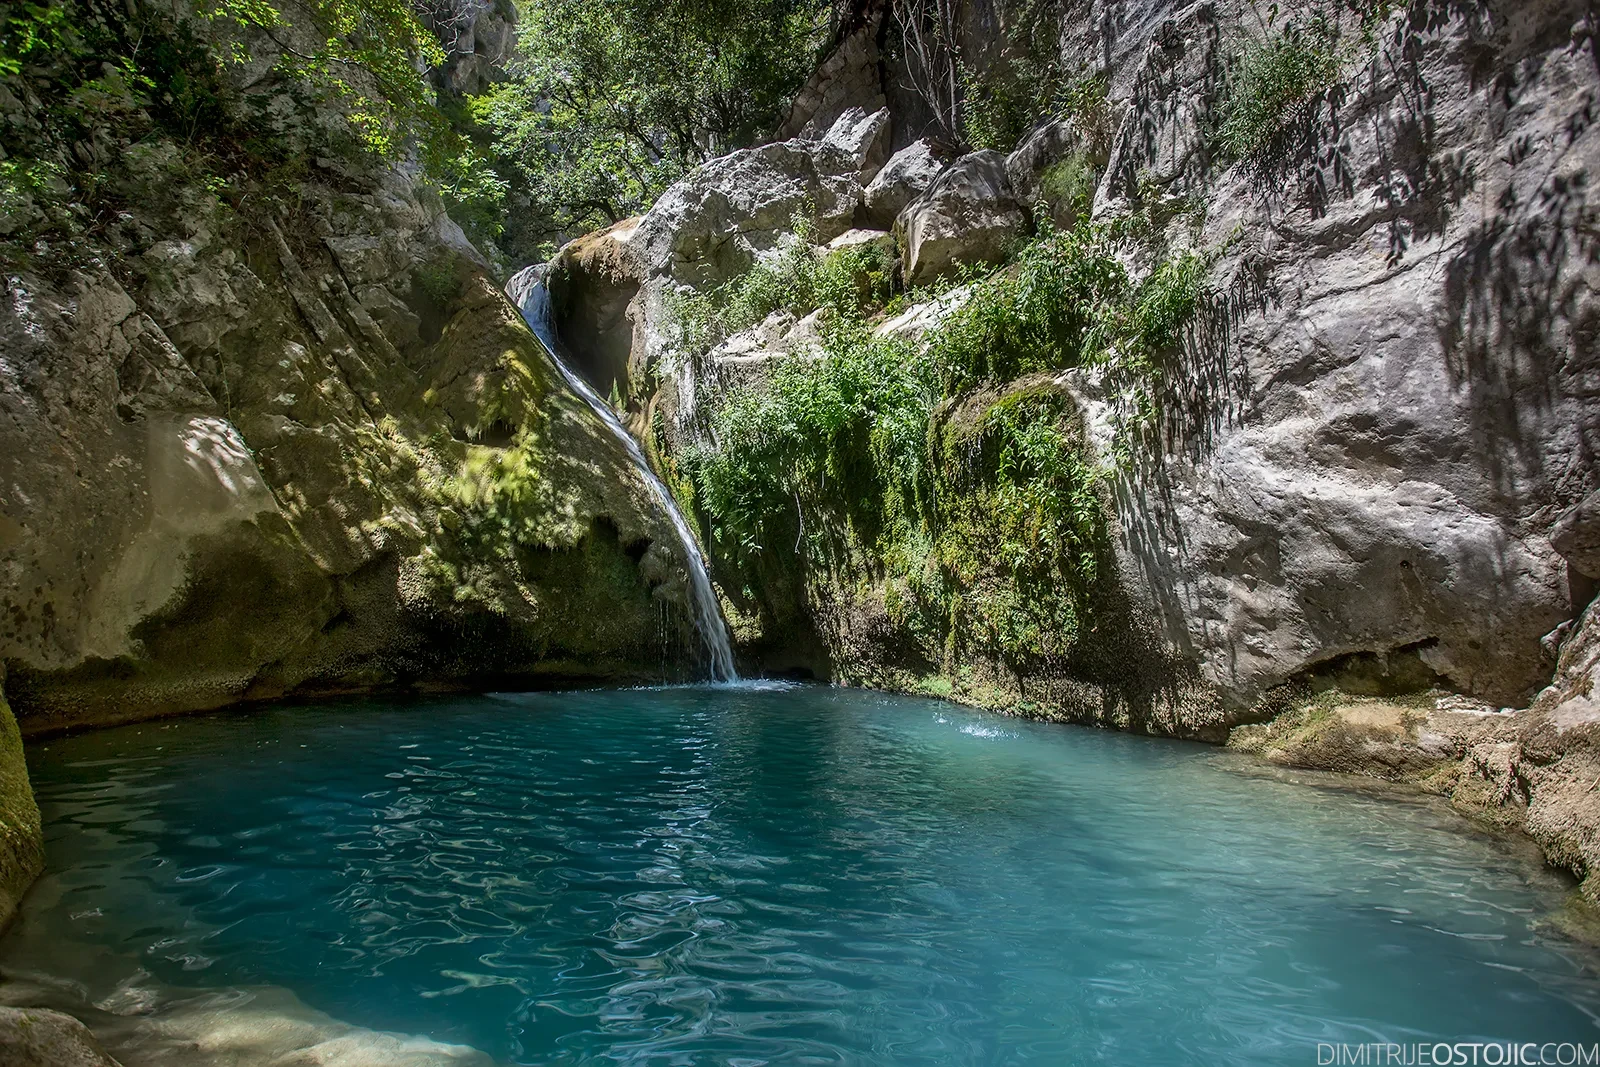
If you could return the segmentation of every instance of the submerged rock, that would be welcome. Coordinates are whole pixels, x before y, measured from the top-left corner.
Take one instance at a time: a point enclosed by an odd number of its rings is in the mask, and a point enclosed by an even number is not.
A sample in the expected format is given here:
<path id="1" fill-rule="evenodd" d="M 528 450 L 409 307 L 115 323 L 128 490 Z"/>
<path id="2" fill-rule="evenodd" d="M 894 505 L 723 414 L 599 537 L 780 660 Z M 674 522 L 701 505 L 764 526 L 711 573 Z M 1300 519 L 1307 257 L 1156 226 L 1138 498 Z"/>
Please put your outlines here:
<path id="1" fill-rule="evenodd" d="M 0 1061 L 8 1067 L 122 1067 L 105 1053 L 87 1027 L 71 1016 L 58 1012 L 40 1009 L 0 1008 Z"/>
<path id="2" fill-rule="evenodd" d="M 1235 727 L 1227 744 L 1280 765 L 1346 773 L 1411 784 L 1448 798 L 1457 809 L 1500 828 L 1524 831 L 1540 845 L 1550 862 L 1574 872 L 1588 901 L 1600 905 L 1600 803 L 1595 792 L 1600 771 L 1600 605 L 1592 603 L 1562 647 L 1556 676 L 1527 709 L 1513 712 L 1443 692 L 1396 699 L 1357 697 L 1331 689 L 1282 713 L 1268 723 Z"/>
<path id="3" fill-rule="evenodd" d="M 44 974 L 22 973 L 0 988 L 0 1000 L 29 1002 L 30 1006 L 0 1008 L 0 1061 L 8 1067 L 362 1067 L 493 1067 L 493 1059 L 477 1049 L 415 1035 L 377 1031 L 345 1023 L 307 1005 L 288 989 L 271 985 L 195 991 L 159 986 L 140 970 L 92 1005 L 76 983 Z"/>

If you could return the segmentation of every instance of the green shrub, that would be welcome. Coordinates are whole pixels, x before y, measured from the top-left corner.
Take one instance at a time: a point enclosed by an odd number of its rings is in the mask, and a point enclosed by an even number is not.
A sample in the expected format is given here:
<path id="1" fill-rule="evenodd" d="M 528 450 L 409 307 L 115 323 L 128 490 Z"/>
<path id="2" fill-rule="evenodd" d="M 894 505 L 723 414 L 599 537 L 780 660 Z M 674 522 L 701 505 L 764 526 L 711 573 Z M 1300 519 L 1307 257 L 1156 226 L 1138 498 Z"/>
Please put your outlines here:
<path id="1" fill-rule="evenodd" d="M 1048 230 L 1023 249 L 1010 267 L 977 284 L 970 298 L 929 339 L 929 348 L 942 371 L 947 390 L 954 393 L 983 380 L 1009 380 L 1033 371 L 1110 363 L 1125 372 L 1146 375 L 1158 374 L 1162 353 L 1178 342 L 1181 327 L 1196 311 L 1209 259 L 1195 252 L 1162 261 L 1143 283 L 1135 286 L 1117 253 L 1117 230 L 1085 223 L 1063 231 Z"/>
<path id="2" fill-rule="evenodd" d="M 1208 257 L 1191 252 L 1166 259 L 1138 285 L 1116 255 L 1116 232 L 1085 223 L 1064 232 L 1047 231 L 1022 250 L 1013 264 L 975 282 L 964 304 L 918 342 L 872 335 L 850 288 L 825 320 L 821 351 L 779 361 L 765 385 L 728 392 L 710 420 L 712 447 L 691 449 L 683 459 L 718 562 L 749 589 L 773 571 L 882 583 L 891 617 L 926 648 L 973 649 L 1021 669 L 1067 656 L 1092 618 L 1108 550 L 1101 501 L 1104 473 L 1087 457 L 1074 401 L 1047 378 L 1016 382 L 1029 372 L 1097 365 L 1112 372 L 1114 389 L 1148 406 L 1166 361 L 1203 298 Z M 820 297 L 831 289 L 816 282 L 818 259 L 775 259 L 731 284 L 722 303 L 703 300 L 701 321 L 735 307 L 746 322 L 765 309 Z"/>
<path id="3" fill-rule="evenodd" d="M 856 320 L 869 310 L 883 307 L 892 294 L 897 261 L 892 247 L 878 241 L 825 252 L 812 245 L 816 227 L 804 215 L 796 215 L 793 234 L 785 236 L 776 250 L 738 277 L 708 293 L 681 292 L 669 297 L 669 317 L 677 334 L 679 347 L 690 354 L 702 354 L 727 337 L 764 321 L 772 312 L 782 309 L 799 316 L 822 308 L 835 322 Z"/>
<path id="4" fill-rule="evenodd" d="M 586 232 L 645 210 L 663 190 L 701 161 L 755 142 L 776 127 L 828 42 L 830 4 L 812 0 L 518 0 L 518 52 L 508 65 L 509 78 L 472 105 L 516 207 L 505 242 L 516 258 L 525 258 L 542 242 Z"/>
<path id="5" fill-rule="evenodd" d="M 1033 122 L 1045 109 L 1048 92 L 1041 92 L 1036 70 L 1024 60 L 1002 58 L 981 74 L 963 62 L 959 68 L 962 91 L 961 121 L 964 138 L 973 148 L 1009 151 L 1028 130 Z"/>
<path id="6" fill-rule="evenodd" d="M 1074 80 L 1062 83 L 1056 88 L 1052 110 L 1059 117 L 1066 120 L 1085 137 L 1089 150 L 1102 155 L 1109 151 L 1113 132 L 1108 80 L 1104 74 L 1086 74 Z"/>
<path id="7" fill-rule="evenodd" d="M 1291 26 L 1278 36 L 1248 46 L 1239 57 L 1222 101 L 1216 139 L 1224 154 L 1233 159 L 1249 159 L 1267 148 L 1289 120 L 1315 104 L 1337 81 L 1340 65 L 1334 43 L 1332 23 L 1318 16 L 1305 28 Z"/>
<path id="8" fill-rule="evenodd" d="M 881 495 L 915 483 L 920 473 L 928 417 L 938 393 L 936 382 L 908 342 L 872 337 L 857 323 L 831 331 L 818 358 L 791 359 L 779 365 L 765 389 L 735 392 L 713 418 L 715 449 L 691 451 L 684 464 L 697 485 L 697 498 L 710 516 L 713 537 L 737 556 L 755 554 L 785 542 L 805 519 L 792 508 L 825 507 L 830 499 L 873 512 Z M 827 547 L 819 540 L 812 547 L 824 555 Z"/>
<path id="9" fill-rule="evenodd" d="M 1071 154 L 1047 167 L 1040 176 L 1040 199 L 1052 217 L 1059 218 L 1068 214 L 1074 219 L 1087 217 L 1091 208 L 1099 176 L 1098 171 L 1088 153 L 1080 151 Z"/>

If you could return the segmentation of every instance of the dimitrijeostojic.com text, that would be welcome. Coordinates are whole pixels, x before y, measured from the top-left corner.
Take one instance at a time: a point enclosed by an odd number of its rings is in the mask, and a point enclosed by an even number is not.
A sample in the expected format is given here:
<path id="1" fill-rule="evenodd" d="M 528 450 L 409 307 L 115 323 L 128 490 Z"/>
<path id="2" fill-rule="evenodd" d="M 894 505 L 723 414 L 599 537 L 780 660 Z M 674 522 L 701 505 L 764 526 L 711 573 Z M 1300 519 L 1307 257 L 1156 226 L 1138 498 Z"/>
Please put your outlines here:
<path id="1" fill-rule="evenodd" d="M 1321 1067 L 1473 1067 L 1571 1067 L 1575 1065 L 1600 1065 L 1600 1043 L 1581 1044 L 1572 1042 L 1458 1042 L 1393 1043 L 1379 1042 L 1352 1044 L 1318 1043 L 1316 1063 Z"/>

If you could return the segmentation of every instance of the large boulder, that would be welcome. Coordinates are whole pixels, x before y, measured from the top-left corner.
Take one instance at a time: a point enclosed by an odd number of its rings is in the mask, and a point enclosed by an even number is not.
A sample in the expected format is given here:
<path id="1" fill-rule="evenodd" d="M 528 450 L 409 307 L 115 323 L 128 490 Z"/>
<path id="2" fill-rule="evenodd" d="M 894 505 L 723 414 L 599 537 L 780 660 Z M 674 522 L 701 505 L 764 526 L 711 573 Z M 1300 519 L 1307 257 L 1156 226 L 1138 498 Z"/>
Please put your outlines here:
<path id="1" fill-rule="evenodd" d="M 902 211 L 894 224 L 902 250 L 905 283 L 909 286 L 924 284 L 950 273 L 964 263 L 994 263 L 1002 261 L 1012 244 L 1025 233 L 1027 222 L 1006 175 L 1005 158 L 995 151 L 981 151 L 964 156 L 942 172 L 926 191 Z"/>
<path id="2" fill-rule="evenodd" d="M 861 191 L 857 177 L 862 161 L 834 142 L 796 139 L 738 151 L 708 162 L 668 189 L 642 218 L 632 242 L 645 276 L 668 279 L 677 284 L 703 289 L 719 285 L 747 269 L 759 255 L 776 247 L 781 237 L 793 231 L 796 216 L 810 215 L 819 241 L 827 241 L 850 228 Z"/>
<path id="3" fill-rule="evenodd" d="M 1085 138 L 1068 122 L 1053 120 L 1040 126 L 1027 135 L 1006 158 L 1005 168 L 1019 202 L 1044 211 L 1058 228 L 1069 228 L 1092 203 L 1098 170 L 1105 160 L 1095 158 Z"/>
<path id="4" fill-rule="evenodd" d="M 642 376 L 642 370 L 630 361 L 634 349 L 632 303 L 643 279 L 632 244 L 641 220 L 637 216 L 573 240 L 559 250 L 548 276 L 556 328 L 576 363 L 576 369 L 605 397 L 614 389 L 622 396 L 630 395 L 632 382 Z"/>
<path id="5" fill-rule="evenodd" d="M 923 138 L 902 149 L 889 158 L 873 177 L 864 190 L 859 218 L 863 225 L 883 229 L 890 228 L 902 210 L 913 200 L 922 195 L 955 157 L 937 141 Z"/>
<path id="6" fill-rule="evenodd" d="M 888 157 L 890 130 L 890 115 L 886 108 L 869 114 L 860 108 L 850 108 L 839 117 L 823 138 L 824 142 L 842 150 L 858 162 L 856 177 L 858 184 L 865 186 L 872 181 Z"/>
<path id="7" fill-rule="evenodd" d="M 1552 529 L 1550 540 L 1553 547 L 1581 574 L 1590 579 L 1600 579 L 1600 491 L 1591 493 L 1561 516 Z"/>
<path id="8" fill-rule="evenodd" d="M 827 243 L 852 228 L 862 190 L 859 176 L 877 136 L 856 137 L 855 131 L 869 132 L 880 121 L 876 115 L 859 120 L 842 120 L 837 137 L 814 140 L 798 138 L 731 153 L 703 165 L 669 188 L 643 217 L 629 244 L 642 283 L 633 307 L 634 337 L 632 356 L 637 373 L 647 368 L 660 379 L 673 381 L 690 395 L 697 387 L 691 375 L 683 376 L 682 356 L 675 332 L 676 302 L 689 292 L 705 293 L 736 278 L 792 236 L 798 220 L 808 225 L 816 242 Z"/>

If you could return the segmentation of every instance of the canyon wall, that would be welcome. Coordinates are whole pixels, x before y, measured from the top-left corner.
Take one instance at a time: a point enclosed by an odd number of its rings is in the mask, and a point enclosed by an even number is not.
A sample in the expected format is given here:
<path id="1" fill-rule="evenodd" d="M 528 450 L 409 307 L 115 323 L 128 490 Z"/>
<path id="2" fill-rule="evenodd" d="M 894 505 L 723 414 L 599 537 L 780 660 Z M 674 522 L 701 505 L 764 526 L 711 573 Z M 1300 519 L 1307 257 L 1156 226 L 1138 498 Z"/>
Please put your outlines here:
<path id="1" fill-rule="evenodd" d="M 5 301 L 0 309 L 0 643 L 6 694 L 25 735 L 294 694 L 582 681 L 659 681 L 695 670 L 678 539 L 622 447 L 575 396 L 412 161 L 353 148 L 341 113 L 313 107 L 270 67 L 281 38 L 257 33 L 243 62 L 218 66 L 202 56 L 191 77 L 214 76 L 204 152 L 162 126 L 157 101 L 130 92 L 41 125 L 75 72 L 58 66 L 0 91 L 7 144 L 37 153 L 36 172 L 69 174 L 92 198 L 57 180 L 7 185 Z M 492 10 L 468 6 L 461 31 L 490 50 L 459 42 L 456 51 L 480 66 L 501 54 L 508 31 Z M 148 30 L 182 44 L 193 25 L 167 24 L 157 12 Z"/>

